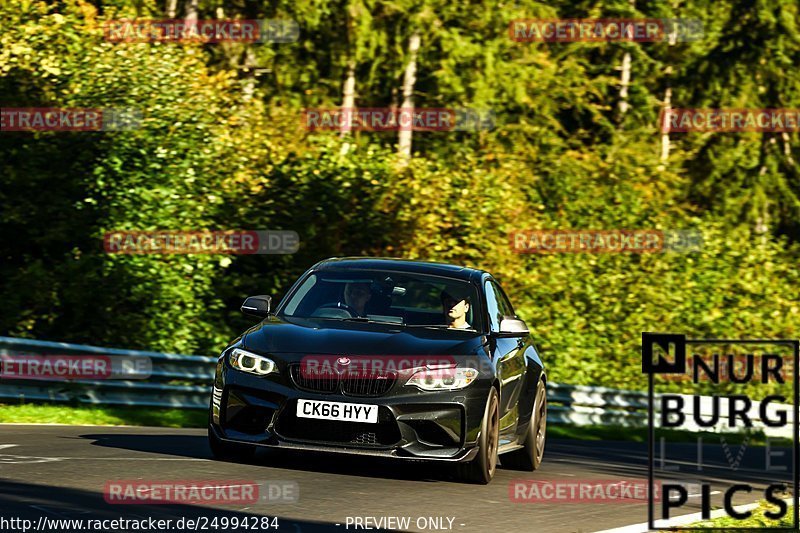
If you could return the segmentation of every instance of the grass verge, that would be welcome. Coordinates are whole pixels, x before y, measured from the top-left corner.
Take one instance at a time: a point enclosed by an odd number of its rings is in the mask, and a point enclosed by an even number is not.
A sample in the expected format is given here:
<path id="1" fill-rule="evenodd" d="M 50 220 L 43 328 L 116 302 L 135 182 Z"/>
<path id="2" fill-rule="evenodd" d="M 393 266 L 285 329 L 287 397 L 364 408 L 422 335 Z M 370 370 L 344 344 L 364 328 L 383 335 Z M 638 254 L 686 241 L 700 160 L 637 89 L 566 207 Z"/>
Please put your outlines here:
<path id="1" fill-rule="evenodd" d="M 769 519 L 763 514 L 766 512 L 777 512 L 777 507 L 766 502 L 762 502 L 758 508 L 751 510 L 752 514 L 749 518 L 742 520 L 738 520 L 727 516 L 707 521 L 698 522 L 686 527 L 699 531 L 707 529 L 722 528 L 730 529 L 737 528 L 770 528 L 769 531 L 792 531 L 793 507 L 789 506 L 786 514 L 780 519 Z"/>
<path id="2" fill-rule="evenodd" d="M 0 404 L 0 423 L 54 423 L 80 425 L 126 425 L 172 427 L 205 427 L 208 415 L 205 410 L 116 406 L 56 405 L 28 403 L 24 404 Z"/>

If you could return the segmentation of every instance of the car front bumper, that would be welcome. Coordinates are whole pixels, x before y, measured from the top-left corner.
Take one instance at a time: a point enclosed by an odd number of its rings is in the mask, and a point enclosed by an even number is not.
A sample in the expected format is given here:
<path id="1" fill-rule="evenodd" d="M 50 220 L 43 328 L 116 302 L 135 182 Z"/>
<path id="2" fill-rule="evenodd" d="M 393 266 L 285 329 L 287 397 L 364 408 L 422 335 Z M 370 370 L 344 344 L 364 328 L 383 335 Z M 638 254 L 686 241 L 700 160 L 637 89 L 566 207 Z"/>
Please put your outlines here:
<path id="1" fill-rule="evenodd" d="M 454 462 L 471 460 L 477 453 L 477 441 L 492 380 L 480 378 L 464 389 L 452 391 L 428 392 L 396 382 L 385 394 L 374 396 L 358 396 L 340 393 L 322 393 L 299 388 L 285 365 L 280 365 L 280 372 L 263 377 L 232 369 L 223 358 L 217 366 L 210 416 L 211 428 L 222 441 L 267 447 L 352 454 L 391 458 Z M 347 422 L 302 418 L 295 415 L 298 399 L 378 405 L 378 423 Z"/>

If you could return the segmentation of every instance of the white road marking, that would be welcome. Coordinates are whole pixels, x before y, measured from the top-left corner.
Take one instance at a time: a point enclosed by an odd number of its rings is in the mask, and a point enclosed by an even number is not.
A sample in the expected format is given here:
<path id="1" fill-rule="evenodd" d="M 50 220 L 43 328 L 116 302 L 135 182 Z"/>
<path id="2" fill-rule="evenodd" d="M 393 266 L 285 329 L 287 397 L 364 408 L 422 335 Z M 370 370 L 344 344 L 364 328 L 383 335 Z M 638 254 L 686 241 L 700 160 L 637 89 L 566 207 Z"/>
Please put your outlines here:
<path id="1" fill-rule="evenodd" d="M 55 458 L 31 456 L 23 456 L 0 454 L 0 465 L 5 464 L 21 464 L 40 463 L 61 461 L 61 458 Z"/>
<path id="2" fill-rule="evenodd" d="M 251 483 L 249 484 L 223 485 L 214 485 L 215 489 L 225 488 L 244 487 L 251 487 L 254 485 Z M 148 492 L 152 490 L 161 490 L 161 488 L 149 488 L 137 487 L 136 492 Z"/>
<path id="3" fill-rule="evenodd" d="M 55 462 L 67 460 L 89 460 L 112 461 L 127 461 L 131 460 L 136 461 L 210 461 L 210 459 L 196 458 L 163 458 L 141 457 L 55 457 L 30 456 L 26 456 L 7 454 L 0 454 L 0 464 L 27 464 L 36 463 Z M 16 444 L 0 444 L 0 450 L 20 446 Z"/>
<path id="4" fill-rule="evenodd" d="M 43 512 L 52 514 L 60 518 L 64 519 L 68 518 L 68 517 L 60 513 L 58 513 L 46 507 L 43 507 L 35 505 L 30 505 L 29 507 L 36 509 Z"/>
<path id="5" fill-rule="evenodd" d="M 138 457 L 62 457 L 58 457 L 57 460 L 94 460 L 105 461 L 128 460 L 151 461 L 211 461 L 210 459 L 194 458 L 160 458 Z"/>
<path id="6" fill-rule="evenodd" d="M 54 462 L 66 460 L 89 460 L 112 461 L 176 461 L 180 462 L 185 461 L 211 461 L 211 459 L 195 458 L 162 458 L 140 457 L 52 457 L 30 456 L 23 456 L 8 454 L 0 454 L 0 464 L 26 464 L 37 463 Z M 0 450 L 6 449 L 19 446 L 18 444 L 0 444 Z"/>
<path id="7" fill-rule="evenodd" d="M 35 463 L 54 462 L 60 459 L 54 458 L 31 456 L 22 456 L 7 454 L 0 454 L 0 464 L 26 464 Z M 0 450 L 19 446 L 16 444 L 0 444 Z"/>
<path id="8" fill-rule="evenodd" d="M 696 493 L 698 494 L 690 494 L 686 497 L 692 498 L 690 497 L 698 497 L 703 495 L 700 493 Z M 721 491 L 712 491 L 708 494 L 712 495 L 721 494 Z"/>

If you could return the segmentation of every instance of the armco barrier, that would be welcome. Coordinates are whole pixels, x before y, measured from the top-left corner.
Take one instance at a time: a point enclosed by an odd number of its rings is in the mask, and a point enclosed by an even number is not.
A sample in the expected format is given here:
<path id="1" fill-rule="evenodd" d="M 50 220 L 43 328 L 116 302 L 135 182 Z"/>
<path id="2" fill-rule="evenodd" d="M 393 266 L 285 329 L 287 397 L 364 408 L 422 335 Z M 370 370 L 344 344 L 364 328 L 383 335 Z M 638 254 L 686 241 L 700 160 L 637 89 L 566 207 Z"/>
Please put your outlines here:
<path id="1" fill-rule="evenodd" d="M 217 357 L 186 355 L 116 349 L 6 337 L 0 337 L 0 355 L 50 355 L 91 354 L 115 356 L 148 357 L 152 362 L 152 373 L 148 380 L 73 380 L 61 381 L 26 379 L 0 380 L 0 403 L 45 402 L 68 402 L 80 404 L 93 404 L 207 409 L 208 405 Z M 631 427 L 645 427 L 647 423 L 647 393 L 606 388 L 548 383 L 548 423 L 576 425 L 615 425 Z M 773 408 L 788 408 L 790 423 L 784 428 L 765 428 L 760 421 L 757 404 L 750 413 L 757 427 L 769 436 L 791 438 L 792 411 L 790 406 L 777 405 Z M 701 409 L 705 414 L 710 399 L 705 397 Z M 687 401 L 685 413 L 690 415 L 691 401 Z M 684 425 L 684 429 L 701 429 L 696 426 Z"/>
<path id="2" fill-rule="evenodd" d="M 91 404 L 193 408 L 204 409 L 208 407 L 210 390 L 217 358 L 205 356 L 170 354 L 156 352 L 115 349 L 81 345 L 4 337 L 0 337 L 0 355 L 65 355 L 88 354 L 150 358 L 152 365 L 151 377 L 146 380 L 71 380 L 61 381 L 26 379 L 0 379 L 0 402 L 13 403 L 28 401 L 64 402 Z"/>

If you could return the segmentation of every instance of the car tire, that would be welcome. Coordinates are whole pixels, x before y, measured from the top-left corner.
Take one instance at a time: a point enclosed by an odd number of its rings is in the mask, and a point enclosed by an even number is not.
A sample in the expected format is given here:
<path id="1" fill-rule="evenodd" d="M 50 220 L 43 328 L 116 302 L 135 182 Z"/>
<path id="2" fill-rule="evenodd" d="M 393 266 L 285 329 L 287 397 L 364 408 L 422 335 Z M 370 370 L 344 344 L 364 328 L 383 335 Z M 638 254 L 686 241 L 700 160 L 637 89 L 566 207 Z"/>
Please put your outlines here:
<path id="1" fill-rule="evenodd" d="M 219 438 L 209 420 L 208 429 L 208 443 L 213 457 L 218 460 L 233 462 L 239 462 L 252 460 L 255 457 L 256 447 L 250 445 L 226 442 Z"/>
<path id="2" fill-rule="evenodd" d="M 488 484 L 494 476 L 497 465 L 497 454 L 499 438 L 499 401 L 497 390 L 492 387 L 487 401 L 478 441 L 478 454 L 470 462 L 457 464 L 458 476 L 463 481 L 478 484 Z"/>
<path id="3" fill-rule="evenodd" d="M 540 380 L 537 386 L 531 418 L 522 448 L 503 454 L 501 461 L 504 467 L 518 470 L 531 471 L 537 470 L 542 464 L 545 443 L 547 410 L 546 388 L 544 382 Z"/>

